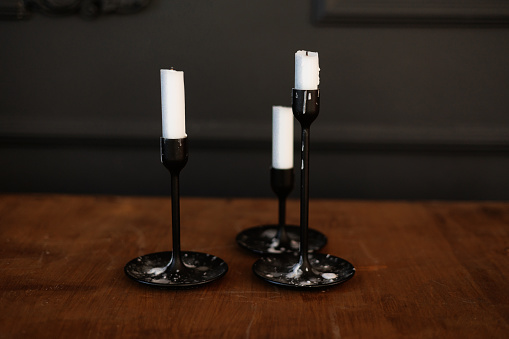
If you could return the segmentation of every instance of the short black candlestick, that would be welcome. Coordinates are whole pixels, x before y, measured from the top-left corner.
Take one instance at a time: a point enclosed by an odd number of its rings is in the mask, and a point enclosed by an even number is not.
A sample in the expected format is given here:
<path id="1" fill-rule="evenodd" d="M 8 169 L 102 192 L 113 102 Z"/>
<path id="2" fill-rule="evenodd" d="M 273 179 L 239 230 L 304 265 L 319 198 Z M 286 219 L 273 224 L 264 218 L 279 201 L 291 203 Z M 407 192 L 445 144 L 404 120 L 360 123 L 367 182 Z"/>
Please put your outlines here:
<path id="1" fill-rule="evenodd" d="M 271 168 L 270 175 L 271 187 L 278 197 L 278 224 L 271 224 L 254 227 L 244 230 L 237 235 L 236 240 L 240 246 L 255 253 L 262 254 L 277 254 L 287 252 L 299 252 L 300 231 L 300 227 L 293 225 L 286 225 L 286 201 L 294 186 L 294 169 L 281 169 Z M 323 247 L 327 242 L 326 236 L 315 230 L 309 229 L 309 251 L 316 251 Z"/>
<path id="2" fill-rule="evenodd" d="M 177 139 L 169 139 L 161 138 L 161 162 L 170 171 L 171 179 L 172 223 L 172 231 L 173 251 L 153 253 L 136 258 L 127 263 L 124 269 L 127 276 L 140 283 L 167 288 L 187 288 L 194 287 L 214 281 L 226 274 L 228 267 L 223 260 L 213 255 L 197 252 L 181 251 L 180 234 L 179 176 L 181 171 L 188 161 L 188 153 L 187 138 Z"/>
<path id="3" fill-rule="evenodd" d="M 300 246 L 298 255 L 289 254 L 277 256 L 272 255 L 261 258 L 253 266 L 253 273 L 268 282 L 286 287 L 301 288 L 322 288 L 339 284 L 352 278 L 355 272 L 353 265 L 345 260 L 328 254 L 314 253 L 309 253 L 308 249 L 309 243 L 309 231 L 308 227 L 309 211 L 309 160 L 310 128 L 311 124 L 318 116 L 320 104 L 319 90 L 303 90 L 293 89 L 292 98 L 292 107 L 294 115 L 301 125 L 302 132 L 301 145 L 301 179 L 300 212 Z"/>

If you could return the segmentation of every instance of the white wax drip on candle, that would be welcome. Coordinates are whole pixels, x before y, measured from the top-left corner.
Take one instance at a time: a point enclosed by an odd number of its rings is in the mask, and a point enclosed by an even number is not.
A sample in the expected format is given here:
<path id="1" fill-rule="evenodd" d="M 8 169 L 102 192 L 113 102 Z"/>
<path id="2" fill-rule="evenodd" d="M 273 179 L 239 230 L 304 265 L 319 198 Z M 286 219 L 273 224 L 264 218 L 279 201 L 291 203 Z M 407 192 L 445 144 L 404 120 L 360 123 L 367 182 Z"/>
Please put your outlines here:
<path id="1" fill-rule="evenodd" d="M 161 69 L 160 73 L 161 79 L 161 95 L 162 117 L 162 130 L 163 138 L 168 139 L 179 139 L 187 137 L 185 127 L 185 101 L 184 78 L 184 72 L 173 70 Z"/>
<path id="2" fill-rule="evenodd" d="M 314 90 L 318 89 L 319 81 L 319 60 L 317 52 L 312 52 L 300 50 L 295 53 L 295 84 L 294 88 L 300 90 Z"/>
<path id="3" fill-rule="evenodd" d="M 273 106 L 273 127 L 272 150 L 272 167 L 278 169 L 288 169 L 293 168 L 293 151 L 294 129 L 294 119 L 293 112 L 291 107 Z"/>

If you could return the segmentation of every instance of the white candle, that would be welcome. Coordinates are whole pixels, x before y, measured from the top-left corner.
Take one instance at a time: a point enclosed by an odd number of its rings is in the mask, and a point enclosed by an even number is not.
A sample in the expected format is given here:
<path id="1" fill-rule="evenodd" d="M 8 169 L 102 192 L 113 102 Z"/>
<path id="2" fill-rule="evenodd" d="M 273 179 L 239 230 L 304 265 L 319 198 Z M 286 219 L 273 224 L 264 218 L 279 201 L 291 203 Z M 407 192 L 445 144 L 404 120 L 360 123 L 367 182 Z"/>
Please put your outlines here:
<path id="1" fill-rule="evenodd" d="M 161 95 L 162 117 L 162 130 L 163 138 L 168 139 L 179 139 L 187 137 L 185 127 L 185 102 L 184 79 L 184 72 L 173 70 L 161 69 L 160 73 L 161 79 Z"/>
<path id="2" fill-rule="evenodd" d="M 319 61 L 317 52 L 312 52 L 300 50 L 295 53 L 295 89 L 304 90 L 314 90 L 318 89 L 319 81 Z"/>
<path id="3" fill-rule="evenodd" d="M 293 168 L 293 151 L 294 129 L 294 117 L 291 107 L 273 106 L 273 127 L 272 150 L 272 167 L 278 169 L 286 169 Z"/>

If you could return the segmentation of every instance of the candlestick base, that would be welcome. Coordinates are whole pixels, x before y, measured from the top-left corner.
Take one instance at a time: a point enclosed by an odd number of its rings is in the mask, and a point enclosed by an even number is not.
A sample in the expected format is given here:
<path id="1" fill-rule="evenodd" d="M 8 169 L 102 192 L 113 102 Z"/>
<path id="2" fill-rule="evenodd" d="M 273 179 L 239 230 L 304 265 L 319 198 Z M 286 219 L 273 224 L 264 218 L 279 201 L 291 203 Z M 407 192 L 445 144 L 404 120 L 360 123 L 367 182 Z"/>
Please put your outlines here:
<path id="1" fill-rule="evenodd" d="M 328 254 L 316 253 L 308 254 L 309 268 L 305 269 L 302 262 L 297 254 L 274 255 L 264 257 L 255 262 L 252 268 L 255 275 L 267 282 L 286 287 L 306 289 L 313 288 L 326 288 L 340 284 L 352 278 L 355 273 L 355 269 L 352 264 L 345 260 Z"/>
<path id="2" fill-rule="evenodd" d="M 262 226 L 254 227 L 244 230 L 237 235 L 236 241 L 241 247 L 258 254 L 278 254 L 288 252 L 293 252 L 297 253 L 299 251 L 300 235 L 300 227 L 292 225 L 284 225 L 287 237 L 284 240 L 279 237 L 279 225 L 264 225 Z M 308 233 L 309 240 L 308 251 L 311 252 L 319 250 L 325 246 L 327 242 L 327 237 L 320 232 L 309 228 Z"/>
<path id="3" fill-rule="evenodd" d="M 124 270 L 128 277 L 140 283 L 163 288 L 190 288 L 195 287 L 212 282 L 220 278 L 226 274 L 228 270 L 228 266 L 223 260 L 213 255 L 197 252 L 193 252 L 187 251 L 181 252 L 183 265 L 180 269 L 171 268 L 172 252 L 168 251 L 149 254 L 136 258 L 127 263 Z"/>

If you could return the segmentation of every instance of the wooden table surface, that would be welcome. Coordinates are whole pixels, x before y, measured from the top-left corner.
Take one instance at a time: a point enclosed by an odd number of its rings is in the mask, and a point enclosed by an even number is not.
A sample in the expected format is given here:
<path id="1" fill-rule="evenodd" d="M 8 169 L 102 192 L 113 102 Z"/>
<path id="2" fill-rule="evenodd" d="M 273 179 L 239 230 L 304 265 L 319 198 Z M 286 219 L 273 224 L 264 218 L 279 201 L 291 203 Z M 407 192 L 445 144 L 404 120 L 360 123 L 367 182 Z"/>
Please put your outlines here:
<path id="1" fill-rule="evenodd" d="M 372 202 L 311 199 L 310 204 L 310 226 L 325 233 L 330 241 L 323 251 L 344 258 L 356 266 L 357 274 L 346 283 L 326 290 L 310 291 L 290 290 L 269 284 L 252 275 L 251 267 L 258 257 L 238 247 L 234 240 L 237 233 L 246 228 L 273 222 L 277 219 L 276 199 L 225 199 L 185 198 L 181 199 L 182 249 L 210 253 L 218 256 L 228 263 L 229 271 L 222 279 L 209 285 L 189 290 L 162 290 L 137 284 L 124 276 L 123 267 L 128 261 L 142 254 L 171 250 L 170 213 L 170 198 L 45 195 L 0 195 L 0 338 L 146 337 L 163 338 L 382 338 L 390 337 L 477 338 L 509 338 L 509 203 L 441 202 Z M 298 223 L 299 202 L 291 199 L 288 203 L 288 223 Z"/>

